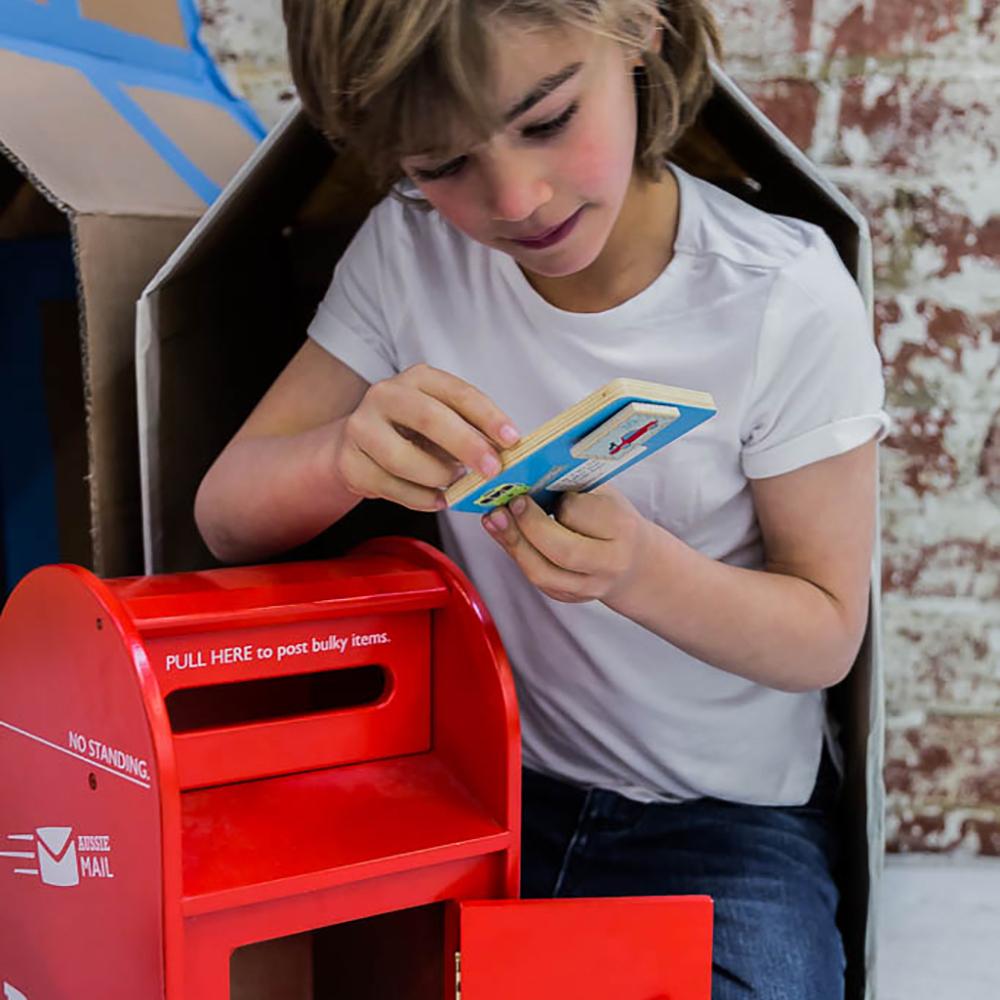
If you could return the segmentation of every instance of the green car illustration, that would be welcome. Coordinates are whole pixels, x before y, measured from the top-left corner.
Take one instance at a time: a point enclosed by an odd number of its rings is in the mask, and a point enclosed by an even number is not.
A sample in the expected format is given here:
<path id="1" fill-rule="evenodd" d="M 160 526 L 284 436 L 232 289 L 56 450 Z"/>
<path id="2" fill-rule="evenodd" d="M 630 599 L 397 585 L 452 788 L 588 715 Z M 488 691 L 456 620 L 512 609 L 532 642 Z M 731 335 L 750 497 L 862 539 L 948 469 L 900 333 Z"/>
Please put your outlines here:
<path id="1" fill-rule="evenodd" d="M 474 503 L 480 507 L 495 507 L 505 504 L 517 496 L 528 493 L 530 489 L 529 485 L 524 483 L 501 483 L 492 487 L 475 499 Z"/>

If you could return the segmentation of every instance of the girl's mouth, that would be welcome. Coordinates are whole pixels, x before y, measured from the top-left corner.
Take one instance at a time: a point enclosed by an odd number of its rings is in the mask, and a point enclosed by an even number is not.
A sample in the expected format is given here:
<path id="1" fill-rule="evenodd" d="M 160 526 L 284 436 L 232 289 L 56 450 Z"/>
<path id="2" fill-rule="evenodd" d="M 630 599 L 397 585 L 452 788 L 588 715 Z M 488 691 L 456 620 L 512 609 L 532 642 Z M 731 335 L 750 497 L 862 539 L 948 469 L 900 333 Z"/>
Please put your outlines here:
<path id="1" fill-rule="evenodd" d="M 581 206 L 570 216 L 560 224 L 547 230 L 532 238 L 512 238 L 511 242 L 530 249 L 542 249 L 553 245 L 564 239 L 574 228 L 585 206 Z"/>

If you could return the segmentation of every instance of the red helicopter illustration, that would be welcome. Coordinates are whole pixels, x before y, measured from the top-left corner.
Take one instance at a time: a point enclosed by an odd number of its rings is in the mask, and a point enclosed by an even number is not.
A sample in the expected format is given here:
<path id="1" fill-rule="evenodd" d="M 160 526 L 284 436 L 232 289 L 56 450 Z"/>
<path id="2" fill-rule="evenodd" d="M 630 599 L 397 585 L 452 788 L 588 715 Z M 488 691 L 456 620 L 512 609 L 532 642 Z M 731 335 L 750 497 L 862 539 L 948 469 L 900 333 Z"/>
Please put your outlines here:
<path id="1" fill-rule="evenodd" d="M 619 440 L 610 445 L 608 453 L 614 455 L 627 446 L 633 443 L 639 439 L 658 424 L 658 420 L 651 420 L 639 428 L 626 435 Z"/>

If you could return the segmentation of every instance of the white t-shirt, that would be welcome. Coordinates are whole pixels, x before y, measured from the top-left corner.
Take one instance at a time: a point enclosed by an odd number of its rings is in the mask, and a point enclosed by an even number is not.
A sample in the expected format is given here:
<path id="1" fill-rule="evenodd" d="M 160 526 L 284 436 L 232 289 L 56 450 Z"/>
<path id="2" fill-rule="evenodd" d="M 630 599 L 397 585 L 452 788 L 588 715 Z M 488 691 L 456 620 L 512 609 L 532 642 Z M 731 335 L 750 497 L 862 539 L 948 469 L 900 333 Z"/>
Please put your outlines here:
<path id="1" fill-rule="evenodd" d="M 731 565 L 758 568 L 763 554 L 748 480 L 782 474 L 885 435 L 881 364 L 860 293 L 822 229 L 799 220 L 766 214 L 674 166 L 680 193 L 680 216 L 673 257 L 662 273 L 635 297 L 605 312 L 585 314 L 560 311 L 535 292 L 511 256 L 469 240 L 438 215 L 388 198 L 374 209 L 337 265 L 332 284 L 308 331 L 311 337 L 371 383 L 421 362 L 452 372 L 485 391 L 526 433 L 616 376 L 636 377 L 712 393 L 718 415 L 613 480 L 641 513 L 701 552 Z M 446 550 L 470 576 L 495 619 L 516 676 L 526 766 L 586 787 L 597 785 L 643 801 L 711 796 L 750 803 L 799 804 L 809 798 L 817 772 L 825 724 L 823 692 L 790 693 L 769 689 L 695 659 L 600 603 L 562 604 L 538 592 L 483 529 L 477 516 L 449 511 L 439 516 Z"/>

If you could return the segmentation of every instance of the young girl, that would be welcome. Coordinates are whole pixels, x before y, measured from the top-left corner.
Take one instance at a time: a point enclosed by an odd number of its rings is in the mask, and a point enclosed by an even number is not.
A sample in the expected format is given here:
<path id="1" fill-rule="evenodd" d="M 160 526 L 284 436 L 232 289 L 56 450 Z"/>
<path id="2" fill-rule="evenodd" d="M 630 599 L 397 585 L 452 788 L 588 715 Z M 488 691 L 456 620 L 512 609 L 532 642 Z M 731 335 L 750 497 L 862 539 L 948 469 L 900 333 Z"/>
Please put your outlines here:
<path id="1" fill-rule="evenodd" d="M 830 810 L 837 786 L 825 753 L 824 694 L 849 671 L 865 627 L 875 502 L 875 441 L 885 432 L 880 366 L 860 296 L 826 236 L 816 226 L 759 211 L 668 162 L 669 152 L 711 89 L 708 61 L 718 42 L 703 0 L 348 0 L 284 0 L 293 71 L 307 110 L 330 137 L 353 148 L 391 192 L 372 212 L 341 260 L 301 349 L 205 477 L 195 506 L 200 530 L 220 559 L 249 561 L 298 544 L 327 528 L 365 497 L 384 497 L 416 510 L 438 510 L 447 551 L 469 573 L 496 620 L 517 678 L 524 752 L 523 887 L 525 895 L 711 894 L 716 904 L 714 997 L 828 1000 L 843 995 L 843 953 L 837 926 Z M 524 496 L 482 519 L 443 510 L 442 491 L 465 467 L 495 473 L 500 449 L 615 376 L 640 377 L 712 393 L 720 411 L 714 419 L 591 494 L 568 495 L 552 519 Z"/>

